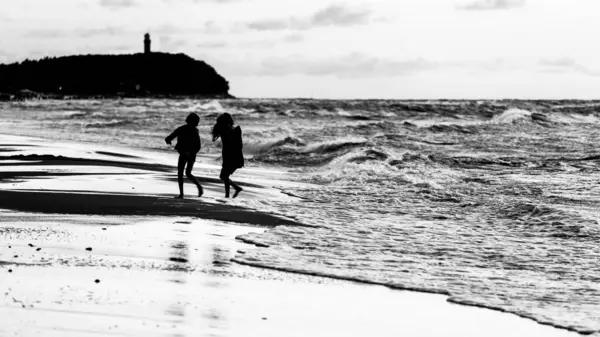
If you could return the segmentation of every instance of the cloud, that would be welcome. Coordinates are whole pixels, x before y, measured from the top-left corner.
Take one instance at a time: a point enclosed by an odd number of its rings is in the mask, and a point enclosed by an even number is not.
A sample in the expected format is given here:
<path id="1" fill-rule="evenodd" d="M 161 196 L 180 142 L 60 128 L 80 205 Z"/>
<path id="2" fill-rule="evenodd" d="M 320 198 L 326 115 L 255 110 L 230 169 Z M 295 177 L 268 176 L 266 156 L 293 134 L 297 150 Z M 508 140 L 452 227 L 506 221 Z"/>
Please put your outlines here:
<path id="1" fill-rule="evenodd" d="M 275 58 L 266 59 L 261 64 L 258 71 L 259 75 L 272 76 L 283 76 L 293 74 L 298 74 L 318 76 L 328 75 L 342 77 L 393 77 L 413 74 L 419 72 L 437 69 L 440 65 L 434 62 L 428 61 L 420 58 L 411 60 L 397 60 L 387 59 L 370 56 L 359 53 L 352 53 L 341 57 L 333 58 L 326 58 L 311 60 L 303 59 L 299 57 Z"/>
<path id="2" fill-rule="evenodd" d="M 113 27 L 108 26 L 108 27 L 103 28 L 81 29 L 74 32 L 79 36 L 85 38 L 97 36 L 105 36 L 103 35 L 111 36 L 120 35 L 126 33 L 126 29 L 119 27 Z"/>
<path id="3" fill-rule="evenodd" d="M 133 0 L 100 0 L 99 3 L 100 6 L 105 7 L 111 9 L 119 9 L 128 8 L 132 7 L 137 6 L 137 3 Z"/>
<path id="4" fill-rule="evenodd" d="M 283 37 L 282 41 L 284 42 L 291 43 L 296 43 L 304 41 L 304 36 L 300 34 L 291 34 Z"/>
<path id="5" fill-rule="evenodd" d="M 13 53 L 11 53 L 0 50 L 0 64 L 6 64 L 14 62 L 17 60 L 17 56 Z"/>
<path id="6" fill-rule="evenodd" d="M 190 2 L 197 3 L 204 3 L 208 2 L 213 3 L 219 3 L 221 4 L 239 2 L 244 0 L 162 0 L 163 2 L 168 3 L 186 3 Z"/>
<path id="7" fill-rule="evenodd" d="M 131 51 L 138 52 L 138 49 L 134 46 L 128 44 L 126 45 L 117 45 L 112 48 L 106 48 L 109 49 L 120 51 Z"/>
<path id="8" fill-rule="evenodd" d="M 0 22 L 10 22 L 14 21 L 14 19 L 1 13 L 0 14 Z"/>
<path id="9" fill-rule="evenodd" d="M 370 22 L 371 11 L 366 9 L 352 9 L 339 5 L 333 5 L 318 11 L 308 17 L 291 17 L 287 19 L 268 19 L 251 22 L 246 24 L 246 27 L 251 30 L 263 31 L 284 30 L 306 30 L 320 27 L 331 26 L 346 27 L 366 24 Z"/>
<path id="10" fill-rule="evenodd" d="M 298 43 L 304 41 L 304 36 L 300 34 L 291 34 L 272 38 L 260 39 L 242 40 L 234 44 L 214 42 L 204 43 L 200 43 L 197 47 L 204 48 L 226 48 L 224 47 L 238 48 L 238 50 L 255 49 L 268 49 L 273 48 L 279 45 Z"/>
<path id="11" fill-rule="evenodd" d="M 600 77 L 600 69 L 591 69 L 577 62 L 573 59 L 569 58 L 559 58 L 557 59 L 543 59 L 538 62 L 538 65 L 542 67 L 541 72 L 546 73 L 557 73 L 574 72 L 583 74 L 589 76 L 596 77 Z"/>
<path id="12" fill-rule="evenodd" d="M 198 48 L 209 49 L 219 49 L 228 47 L 229 45 L 228 43 L 221 41 L 213 41 L 211 42 L 205 42 L 199 43 L 196 45 Z"/>
<path id="13" fill-rule="evenodd" d="M 222 33 L 223 29 L 217 25 L 213 20 L 205 22 L 201 27 L 184 27 L 178 26 L 171 24 L 164 24 L 153 27 L 148 30 L 150 34 L 168 35 L 189 34 L 194 34 L 198 33 L 203 34 L 217 34 Z"/>
<path id="14" fill-rule="evenodd" d="M 161 51 L 176 51 L 183 47 L 187 44 L 187 41 L 183 39 L 179 39 L 168 36 L 160 36 L 159 39 L 160 47 Z"/>
<path id="15" fill-rule="evenodd" d="M 215 22 L 211 20 L 212 21 L 207 21 L 203 26 L 203 33 L 212 34 L 217 34 L 222 32 L 223 31 Z"/>
<path id="16" fill-rule="evenodd" d="M 465 4 L 457 5 L 457 8 L 464 10 L 505 10 L 517 8 L 521 7 L 525 5 L 526 0 L 477 0 Z"/>
<path id="17" fill-rule="evenodd" d="M 47 38 L 54 38 L 71 37 L 75 36 L 85 38 L 93 37 L 98 36 L 112 36 L 126 34 L 127 32 L 124 28 L 120 27 L 114 27 L 109 26 L 102 28 L 81 28 L 65 30 L 63 29 L 44 29 L 32 30 L 24 34 L 26 37 Z"/>
<path id="18" fill-rule="evenodd" d="M 292 26 L 291 23 L 293 19 L 288 20 L 264 20 L 248 23 L 247 27 L 252 30 L 264 31 L 275 30 L 284 30 L 289 28 Z"/>
<path id="19" fill-rule="evenodd" d="M 317 26 L 350 26 L 368 23 L 370 14 L 371 14 L 369 10 L 353 11 L 340 5 L 333 5 L 315 13 L 311 18 L 312 25 Z"/>

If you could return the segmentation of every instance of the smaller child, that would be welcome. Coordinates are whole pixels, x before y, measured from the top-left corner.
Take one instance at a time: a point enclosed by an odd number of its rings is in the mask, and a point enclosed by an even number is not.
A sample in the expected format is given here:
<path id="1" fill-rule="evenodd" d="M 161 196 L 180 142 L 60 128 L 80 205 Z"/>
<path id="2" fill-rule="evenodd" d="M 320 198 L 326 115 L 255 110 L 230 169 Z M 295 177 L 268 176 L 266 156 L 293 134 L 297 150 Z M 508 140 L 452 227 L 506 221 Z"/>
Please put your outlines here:
<path id="1" fill-rule="evenodd" d="M 243 189 L 229 178 L 237 169 L 244 166 L 244 159 L 242 150 L 243 146 L 241 128 L 238 126 L 234 128 L 234 121 L 229 113 L 223 113 L 217 118 L 217 122 L 213 127 L 211 132 L 213 141 L 215 141 L 220 137 L 222 141 L 222 169 L 220 175 L 220 179 L 224 182 L 225 188 L 225 198 L 229 198 L 230 190 L 230 186 L 234 186 L 235 192 L 233 198 L 237 197 L 238 195 Z"/>
<path id="2" fill-rule="evenodd" d="M 203 194 L 203 188 L 192 174 L 193 165 L 195 164 L 196 155 L 199 151 L 201 147 L 199 132 L 197 128 L 200 119 L 198 115 L 194 113 L 192 113 L 187 116 L 186 121 L 187 124 L 178 127 L 175 131 L 165 138 L 165 142 L 170 145 L 173 139 L 177 137 L 177 142 L 175 149 L 179 152 L 178 167 L 178 182 L 180 194 L 177 198 L 183 198 L 184 194 L 183 187 L 183 172 L 185 167 L 186 176 L 198 187 L 198 195 L 200 198 Z"/>

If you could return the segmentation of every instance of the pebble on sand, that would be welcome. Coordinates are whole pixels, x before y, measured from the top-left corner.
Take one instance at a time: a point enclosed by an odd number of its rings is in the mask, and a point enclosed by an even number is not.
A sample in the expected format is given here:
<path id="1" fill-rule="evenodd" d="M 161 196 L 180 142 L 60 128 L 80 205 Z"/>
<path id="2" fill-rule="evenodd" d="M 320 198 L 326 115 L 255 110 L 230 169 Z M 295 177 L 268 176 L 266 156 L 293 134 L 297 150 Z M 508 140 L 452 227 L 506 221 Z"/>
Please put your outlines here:
<path id="1" fill-rule="evenodd" d="M 101 281 L 98 279 L 97 279 L 93 282 L 98 283 Z"/>
<path id="2" fill-rule="evenodd" d="M 92 251 L 92 248 L 90 247 L 88 247 L 84 250 L 88 251 Z"/>

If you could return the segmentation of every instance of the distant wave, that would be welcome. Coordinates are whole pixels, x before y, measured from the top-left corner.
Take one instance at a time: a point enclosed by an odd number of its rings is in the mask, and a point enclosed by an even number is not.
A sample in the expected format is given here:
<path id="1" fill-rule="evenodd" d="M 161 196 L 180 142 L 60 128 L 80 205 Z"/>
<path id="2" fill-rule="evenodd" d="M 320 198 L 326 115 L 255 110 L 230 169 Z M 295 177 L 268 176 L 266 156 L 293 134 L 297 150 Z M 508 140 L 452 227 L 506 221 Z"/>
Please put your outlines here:
<path id="1" fill-rule="evenodd" d="M 493 117 L 491 122 L 502 123 L 511 123 L 519 119 L 523 119 L 531 116 L 533 112 L 526 110 L 514 108 L 513 108 L 505 111 L 501 114 Z"/>
<path id="2" fill-rule="evenodd" d="M 75 111 L 65 111 L 65 112 L 61 114 L 60 118 L 72 119 L 77 118 L 84 117 L 88 116 L 89 112 Z"/>
<path id="3" fill-rule="evenodd" d="M 365 144 L 366 140 L 358 138 L 350 137 L 351 138 L 338 139 L 333 141 L 329 141 L 312 144 L 307 146 L 303 152 L 307 153 L 329 153 L 357 147 Z"/>
<path id="4" fill-rule="evenodd" d="M 134 124 L 134 122 L 127 120 L 109 120 L 111 121 L 101 122 L 96 122 L 85 124 L 86 129 L 87 128 L 108 128 L 113 127 L 128 126 Z"/>
<path id="5" fill-rule="evenodd" d="M 183 108 L 182 106 L 181 111 L 190 112 L 194 112 L 198 110 L 200 110 L 204 112 L 206 111 L 213 112 L 225 112 L 224 108 L 218 100 L 212 100 L 208 102 L 201 102 L 190 105 L 187 107 Z"/>

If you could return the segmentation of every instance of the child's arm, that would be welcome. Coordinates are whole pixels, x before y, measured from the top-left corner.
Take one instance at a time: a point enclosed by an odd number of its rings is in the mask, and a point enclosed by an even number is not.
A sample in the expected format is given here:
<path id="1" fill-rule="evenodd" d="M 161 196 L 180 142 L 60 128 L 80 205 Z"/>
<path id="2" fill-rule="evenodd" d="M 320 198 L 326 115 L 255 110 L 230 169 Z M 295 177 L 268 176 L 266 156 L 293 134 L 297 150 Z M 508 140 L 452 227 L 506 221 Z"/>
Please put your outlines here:
<path id="1" fill-rule="evenodd" d="M 239 148 L 240 150 L 243 149 L 242 131 L 240 126 L 237 126 L 235 130 L 234 130 L 238 139 L 237 139 L 239 143 Z"/>
<path id="2" fill-rule="evenodd" d="M 175 129 L 170 135 L 165 138 L 165 142 L 169 145 L 171 145 L 172 140 L 178 135 L 180 128 Z"/>

